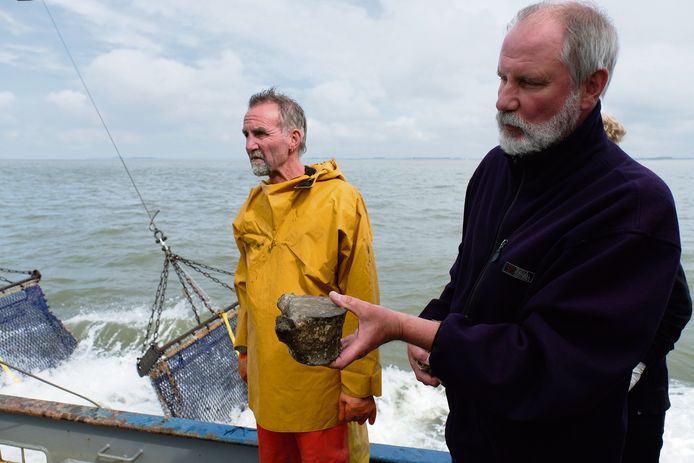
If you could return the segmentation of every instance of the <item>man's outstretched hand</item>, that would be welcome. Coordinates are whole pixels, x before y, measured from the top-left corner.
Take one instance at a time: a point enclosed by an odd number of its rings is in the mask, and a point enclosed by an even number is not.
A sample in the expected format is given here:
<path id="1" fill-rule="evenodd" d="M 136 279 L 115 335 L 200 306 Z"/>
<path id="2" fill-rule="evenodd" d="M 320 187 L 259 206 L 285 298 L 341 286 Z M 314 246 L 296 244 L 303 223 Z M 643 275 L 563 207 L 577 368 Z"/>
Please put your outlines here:
<path id="1" fill-rule="evenodd" d="M 334 368 L 342 369 L 354 361 L 361 358 L 381 345 L 401 337 L 400 323 L 398 317 L 398 312 L 348 296 L 341 295 L 333 291 L 328 295 L 335 304 L 348 310 L 355 314 L 359 321 L 358 329 L 352 334 L 342 339 L 341 344 L 341 351 L 337 359 L 327 366 Z"/>
<path id="2" fill-rule="evenodd" d="M 401 340 L 421 348 L 427 351 L 431 351 L 433 341 L 441 323 L 425 319 L 395 311 L 382 306 L 373 304 L 348 296 L 331 291 L 329 295 L 331 299 L 335 304 L 348 310 L 356 315 L 359 323 L 356 331 L 342 339 L 341 344 L 342 349 L 337 359 L 327 366 L 334 368 L 342 369 L 355 360 L 361 358 L 381 345 L 393 340 Z"/>

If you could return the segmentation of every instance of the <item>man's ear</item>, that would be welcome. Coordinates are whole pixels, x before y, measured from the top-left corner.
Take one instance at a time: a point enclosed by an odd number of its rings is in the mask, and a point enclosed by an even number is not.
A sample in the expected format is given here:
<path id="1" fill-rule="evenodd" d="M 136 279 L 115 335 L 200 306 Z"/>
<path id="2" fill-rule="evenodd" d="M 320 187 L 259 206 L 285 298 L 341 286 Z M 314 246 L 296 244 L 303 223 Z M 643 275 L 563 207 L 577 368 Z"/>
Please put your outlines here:
<path id="1" fill-rule="evenodd" d="M 592 109 L 595 105 L 600 97 L 608 82 L 609 78 L 609 70 L 602 68 L 594 72 L 583 87 L 581 99 L 581 109 L 584 110 Z"/>
<path id="2" fill-rule="evenodd" d="M 292 129 L 289 135 L 290 139 L 290 150 L 292 151 L 296 150 L 297 152 L 301 143 L 302 137 L 302 136 L 301 132 L 297 129 Z"/>

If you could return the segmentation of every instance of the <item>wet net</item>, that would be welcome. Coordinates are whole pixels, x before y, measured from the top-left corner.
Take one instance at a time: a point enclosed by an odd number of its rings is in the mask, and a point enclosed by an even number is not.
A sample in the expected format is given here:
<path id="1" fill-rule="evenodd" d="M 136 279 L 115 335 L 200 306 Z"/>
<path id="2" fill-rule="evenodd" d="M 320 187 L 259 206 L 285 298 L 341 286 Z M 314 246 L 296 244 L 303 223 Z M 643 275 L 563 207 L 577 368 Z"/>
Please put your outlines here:
<path id="1" fill-rule="evenodd" d="M 35 271 L 30 278 L 0 288 L 0 358 L 9 363 L 29 371 L 37 371 L 54 367 L 71 355 L 77 344 L 76 339 L 53 314 L 49 309 L 46 299 L 39 285 L 40 274 Z"/>
<path id="2" fill-rule="evenodd" d="M 160 348 L 152 346 L 139 361 L 138 368 L 144 373 L 149 375 L 162 407 L 167 415 L 207 421 L 227 422 L 240 411 L 247 407 L 247 387 L 239 376 L 237 356 L 233 344 L 233 331 L 236 327 L 236 304 L 224 310 L 229 323 L 229 328 L 220 314 L 216 315 L 182 336 Z M 146 363 L 150 362 L 157 357 L 148 372 Z"/>

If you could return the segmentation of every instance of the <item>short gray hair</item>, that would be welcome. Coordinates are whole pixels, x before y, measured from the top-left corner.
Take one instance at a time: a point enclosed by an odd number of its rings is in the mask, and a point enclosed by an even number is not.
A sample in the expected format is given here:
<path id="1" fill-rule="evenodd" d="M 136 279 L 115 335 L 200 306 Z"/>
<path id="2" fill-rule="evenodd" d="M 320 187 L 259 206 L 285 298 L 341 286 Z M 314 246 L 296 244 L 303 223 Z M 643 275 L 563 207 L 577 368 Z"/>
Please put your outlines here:
<path id="1" fill-rule="evenodd" d="M 307 128 L 305 115 L 303 109 L 295 100 L 272 87 L 259 92 L 250 97 L 248 105 L 249 109 L 259 104 L 269 102 L 277 104 L 280 116 L 280 126 L 285 133 L 296 128 L 301 134 L 301 141 L 299 147 L 299 155 L 303 154 L 306 150 L 306 144 Z"/>
<path id="2" fill-rule="evenodd" d="M 544 1 L 529 6 L 519 11 L 509 26 L 509 30 L 519 22 L 537 13 L 547 13 L 551 17 L 559 19 L 564 24 L 564 45 L 559 59 L 569 68 L 573 84 L 577 87 L 587 82 L 592 74 L 599 69 L 604 68 L 608 70 L 608 82 L 601 95 L 604 96 L 612 76 L 619 49 L 618 34 L 611 20 L 597 5 L 586 1 L 576 1 L 562 2 Z"/>

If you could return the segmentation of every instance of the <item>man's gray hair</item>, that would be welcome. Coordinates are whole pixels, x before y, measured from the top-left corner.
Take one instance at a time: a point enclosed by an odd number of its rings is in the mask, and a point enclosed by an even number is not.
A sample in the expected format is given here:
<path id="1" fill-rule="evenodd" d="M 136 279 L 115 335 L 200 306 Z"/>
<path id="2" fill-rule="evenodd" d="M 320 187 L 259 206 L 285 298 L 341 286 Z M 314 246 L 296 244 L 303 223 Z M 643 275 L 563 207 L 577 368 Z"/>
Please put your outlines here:
<path id="1" fill-rule="evenodd" d="M 301 106 L 295 100 L 288 96 L 275 90 L 276 88 L 272 87 L 255 94 L 250 97 L 248 105 L 249 109 L 261 103 L 272 102 L 278 105 L 280 118 L 280 125 L 284 133 L 296 129 L 301 133 L 301 141 L 299 147 L 299 155 L 303 154 L 306 150 L 306 142 L 307 130 L 305 114 Z"/>
<path id="2" fill-rule="evenodd" d="M 559 19 L 564 24 L 564 43 L 560 58 L 565 65 L 569 68 L 573 83 L 577 87 L 587 82 L 592 74 L 599 69 L 606 68 L 609 74 L 607 84 L 603 90 L 603 97 L 609 85 L 617 59 L 619 48 L 617 31 L 608 16 L 595 4 L 585 1 L 556 2 L 550 1 L 544 1 L 529 6 L 519 11 L 509 26 L 509 30 L 519 22 L 537 13 L 546 14 L 553 18 Z"/>

